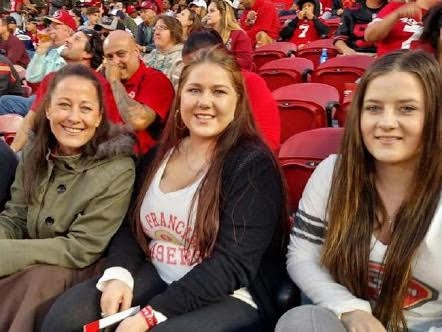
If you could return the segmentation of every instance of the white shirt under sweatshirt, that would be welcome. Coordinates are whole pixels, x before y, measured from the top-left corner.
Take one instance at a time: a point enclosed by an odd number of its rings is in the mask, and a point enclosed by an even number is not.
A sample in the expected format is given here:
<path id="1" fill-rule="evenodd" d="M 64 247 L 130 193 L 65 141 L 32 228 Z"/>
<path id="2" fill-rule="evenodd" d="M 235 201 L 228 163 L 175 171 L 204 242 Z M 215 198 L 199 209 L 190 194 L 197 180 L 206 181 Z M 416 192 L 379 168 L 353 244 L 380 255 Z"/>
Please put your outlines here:
<path id="1" fill-rule="evenodd" d="M 321 252 L 327 225 L 326 210 L 336 156 L 332 155 L 323 161 L 317 168 L 309 180 L 304 191 L 291 235 L 288 254 L 287 268 L 291 277 L 300 288 L 314 303 L 330 309 L 339 317 L 343 313 L 357 309 L 371 312 L 371 306 L 370 302 L 357 298 L 345 287 L 335 282 L 326 269 L 320 265 Z M 405 315 L 410 331 L 438 331 L 442 326 L 442 199 L 434 216 L 426 237 L 420 246 L 412 268 L 413 277 L 409 287 L 409 293 L 404 302 Z M 370 290 L 374 300 L 379 292 L 380 280 L 382 276 L 382 264 L 384 255 L 388 247 L 372 236 L 369 268 L 370 284 Z"/>

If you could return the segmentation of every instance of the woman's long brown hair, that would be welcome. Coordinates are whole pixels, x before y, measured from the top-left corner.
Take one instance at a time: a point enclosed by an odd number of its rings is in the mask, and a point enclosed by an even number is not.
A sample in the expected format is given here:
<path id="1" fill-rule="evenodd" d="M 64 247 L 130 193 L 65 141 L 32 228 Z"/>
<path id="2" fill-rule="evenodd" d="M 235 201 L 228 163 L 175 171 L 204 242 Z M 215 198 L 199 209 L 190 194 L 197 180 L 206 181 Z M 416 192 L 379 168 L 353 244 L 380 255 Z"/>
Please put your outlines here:
<path id="1" fill-rule="evenodd" d="M 93 137 L 85 146 L 82 153 L 84 155 L 92 156 L 96 154 L 99 144 L 109 139 L 110 127 L 107 120 L 104 103 L 102 87 L 97 77 L 91 69 L 77 63 L 76 65 L 68 65 L 59 70 L 54 76 L 50 84 L 44 99 L 37 109 L 36 123 L 34 131 L 35 135 L 31 141 L 29 149 L 30 151 L 24 166 L 24 194 L 27 204 L 32 203 L 40 174 L 44 174 L 47 169 L 47 157 L 48 152 L 56 147 L 57 141 L 51 130 L 49 121 L 46 117 L 46 112 L 51 102 L 51 98 L 54 90 L 61 81 L 68 77 L 78 77 L 90 81 L 96 90 L 99 103 L 99 109 L 102 119 Z"/>
<path id="2" fill-rule="evenodd" d="M 198 197 L 194 234 L 190 239 L 186 241 L 186 247 L 190 246 L 190 240 L 194 241 L 198 251 L 190 259 L 195 263 L 198 259 L 210 256 L 213 250 L 219 229 L 221 188 L 222 182 L 222 173 L 226 156 L 240 141 L 247 138 L 261 142 L 252 117 L 240 70 L 233 57 L 222 50 L 213 50 L 203 49 L 194 53 L 190 63 L 183 69 L 178 87 L 175 105 L 179 107 L 181 100 L 181 92 L 189 74 L 195 66 L 205 63 L 215 64 L 230 73 L 233 84 L 238 97 L 234 119 L 218 137 L 214 149 L 210 166 L 199 187 L 194 197 Z M 140 218 L 140 213 L 142 202 L 155 174 L 166 154 L 172 147 L 177 147 L 183 138 L 187 137 L 189 133 L 182 122 L 178 123 L 174 110 L 169 116 L 161 139 L 158 146 L 158 150 L 150 166 L 142 187 L 136 199 L 135 206 L 129 217 L 132 229 L 141 248 L 149 256 L 148 240 L 142 229 Z M 269 149 L 262 143 L 263 148 L 269 152 L 269 156 L 274 159 L 275 169 L 278 169 L 277 163 Z"/>
<path id="3" fill-rule="evenodd" d="M 329 271 L 335 280 L 346 287 L 357 297 L 369 300 L 368 292 L 370 243 L 373 231 L 383 222 L 376 217 L 386 215 L 386 209 L 376 189 L 375 183 L 376 173 L 373 157 L 367 150 L 363 143 L 360 126 L 361 112 L 367 87 L 373 79 L 386 75 L 390 72 L 397 71 L 409 73 L 418 79 L 423 88 L 425 104 L 425 117 L 418 162 L 414 174 L 414 180 L 399 208 L 392 230 L 391 240 L 384 258 L 384 267 L 380 292 L 373 311 L 374 316 L 391 331 L 408 330 L 403 311 L 403 304 L 412 275 L 413 260 L 430 226 L 440 198 L 442 179 L 441 139 L 442 75 L 439 65 L 430 55 L 420 51 L 398 51 L 378 59 L 363 77 L 356 92 L 347 121 L 341 149 L 341 155 L 335 167 L 328 204 L 327 213 L 329 224 L 321 259 L 323 264 Z"/>

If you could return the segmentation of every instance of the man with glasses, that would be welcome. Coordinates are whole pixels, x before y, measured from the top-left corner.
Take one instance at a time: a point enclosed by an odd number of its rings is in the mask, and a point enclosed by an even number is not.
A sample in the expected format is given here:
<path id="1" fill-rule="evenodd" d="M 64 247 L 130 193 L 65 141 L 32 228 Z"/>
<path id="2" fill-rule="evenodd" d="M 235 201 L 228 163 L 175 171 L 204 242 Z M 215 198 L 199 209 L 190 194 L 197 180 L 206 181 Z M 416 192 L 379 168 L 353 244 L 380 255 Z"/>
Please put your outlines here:
<path id="1" fill-rule="evenodd" d="M 174 97 L 174 89 L 168 78 L 162 73 L 145 65 L 140 59 L 140 52 L 134 39 L 129 32 L 117 30 L 110 33 L 103 45 L 105 61 L 105 75 L 111 86 L 121 119 L 135 131 L 138 139 L 138 153 L 144 153 L 155 144 L 155 140 L 159 138 L 161 131 Z"/>
<path id="2" fill-rule="evenodd" d="M 92 69 L 96 69 L 101 65 L 103 58 L 103 53 L 102 42 L 97 32 L 90 29 L 83 29 L 74 34 L 66 40 L 64 49 L 62 50 L 61 55 L 67 64 L 81 64 Z M 16 152 L 20 150 L 26 142 L 28 131 L 33 129 L 36 116 L 39 106 L 43 99 L 55 74 L 50 72 L 42 81 L 36 93 L 35 100 L 30 108 L 30 110 L 26 115 L 11 145 L 11 148 Z M 106 110 L 108 118 L 111 122 L 119 122 L 118 112 L 116 104 L 109 84 L 101 73 L 96 72 L 97 77 L 102 85 L 103 89 Z"/>

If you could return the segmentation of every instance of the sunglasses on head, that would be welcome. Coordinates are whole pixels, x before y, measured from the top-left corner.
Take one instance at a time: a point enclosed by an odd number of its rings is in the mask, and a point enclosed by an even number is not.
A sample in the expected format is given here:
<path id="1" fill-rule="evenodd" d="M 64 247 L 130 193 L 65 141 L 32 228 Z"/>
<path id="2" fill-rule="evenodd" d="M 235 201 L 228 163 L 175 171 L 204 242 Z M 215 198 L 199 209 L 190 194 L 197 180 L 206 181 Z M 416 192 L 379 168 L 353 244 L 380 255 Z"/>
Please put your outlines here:
<path id="1" fill-rule="evenodd" d="M 79 31 L 83 32 L 86 36 L 91 37 L 97 37 L 98 35 L 97 31 L 96 31 L 92 29 L 87 28 L 83 28 L 78 30 Z"/>

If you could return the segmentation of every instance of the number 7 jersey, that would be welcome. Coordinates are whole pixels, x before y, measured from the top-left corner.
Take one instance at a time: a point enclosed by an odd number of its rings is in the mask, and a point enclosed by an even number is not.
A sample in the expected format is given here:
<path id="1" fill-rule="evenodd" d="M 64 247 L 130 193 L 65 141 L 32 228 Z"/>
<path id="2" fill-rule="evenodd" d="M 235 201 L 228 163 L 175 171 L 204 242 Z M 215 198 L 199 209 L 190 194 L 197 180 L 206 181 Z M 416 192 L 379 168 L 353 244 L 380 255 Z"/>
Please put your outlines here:
<path id="1" fill-rule="evenodd" d="M 416 17 L 406 17 L 398 20 L 389 33 L 384 39 L 376 43 L 377 49 L 377 55 L 380 56 L 393 51 L 401 49 L 406 49 L 419 48 L 421 35 L 423 31 L 423 23 Z M 392 13 L 400 7 L 407 4 L 400 2 L 390 2 L 380 11 L 378 15 L 370 24 L 383 20 L 387 16 Z M 423 17 L 427 11 L 421 8 Z"/>

